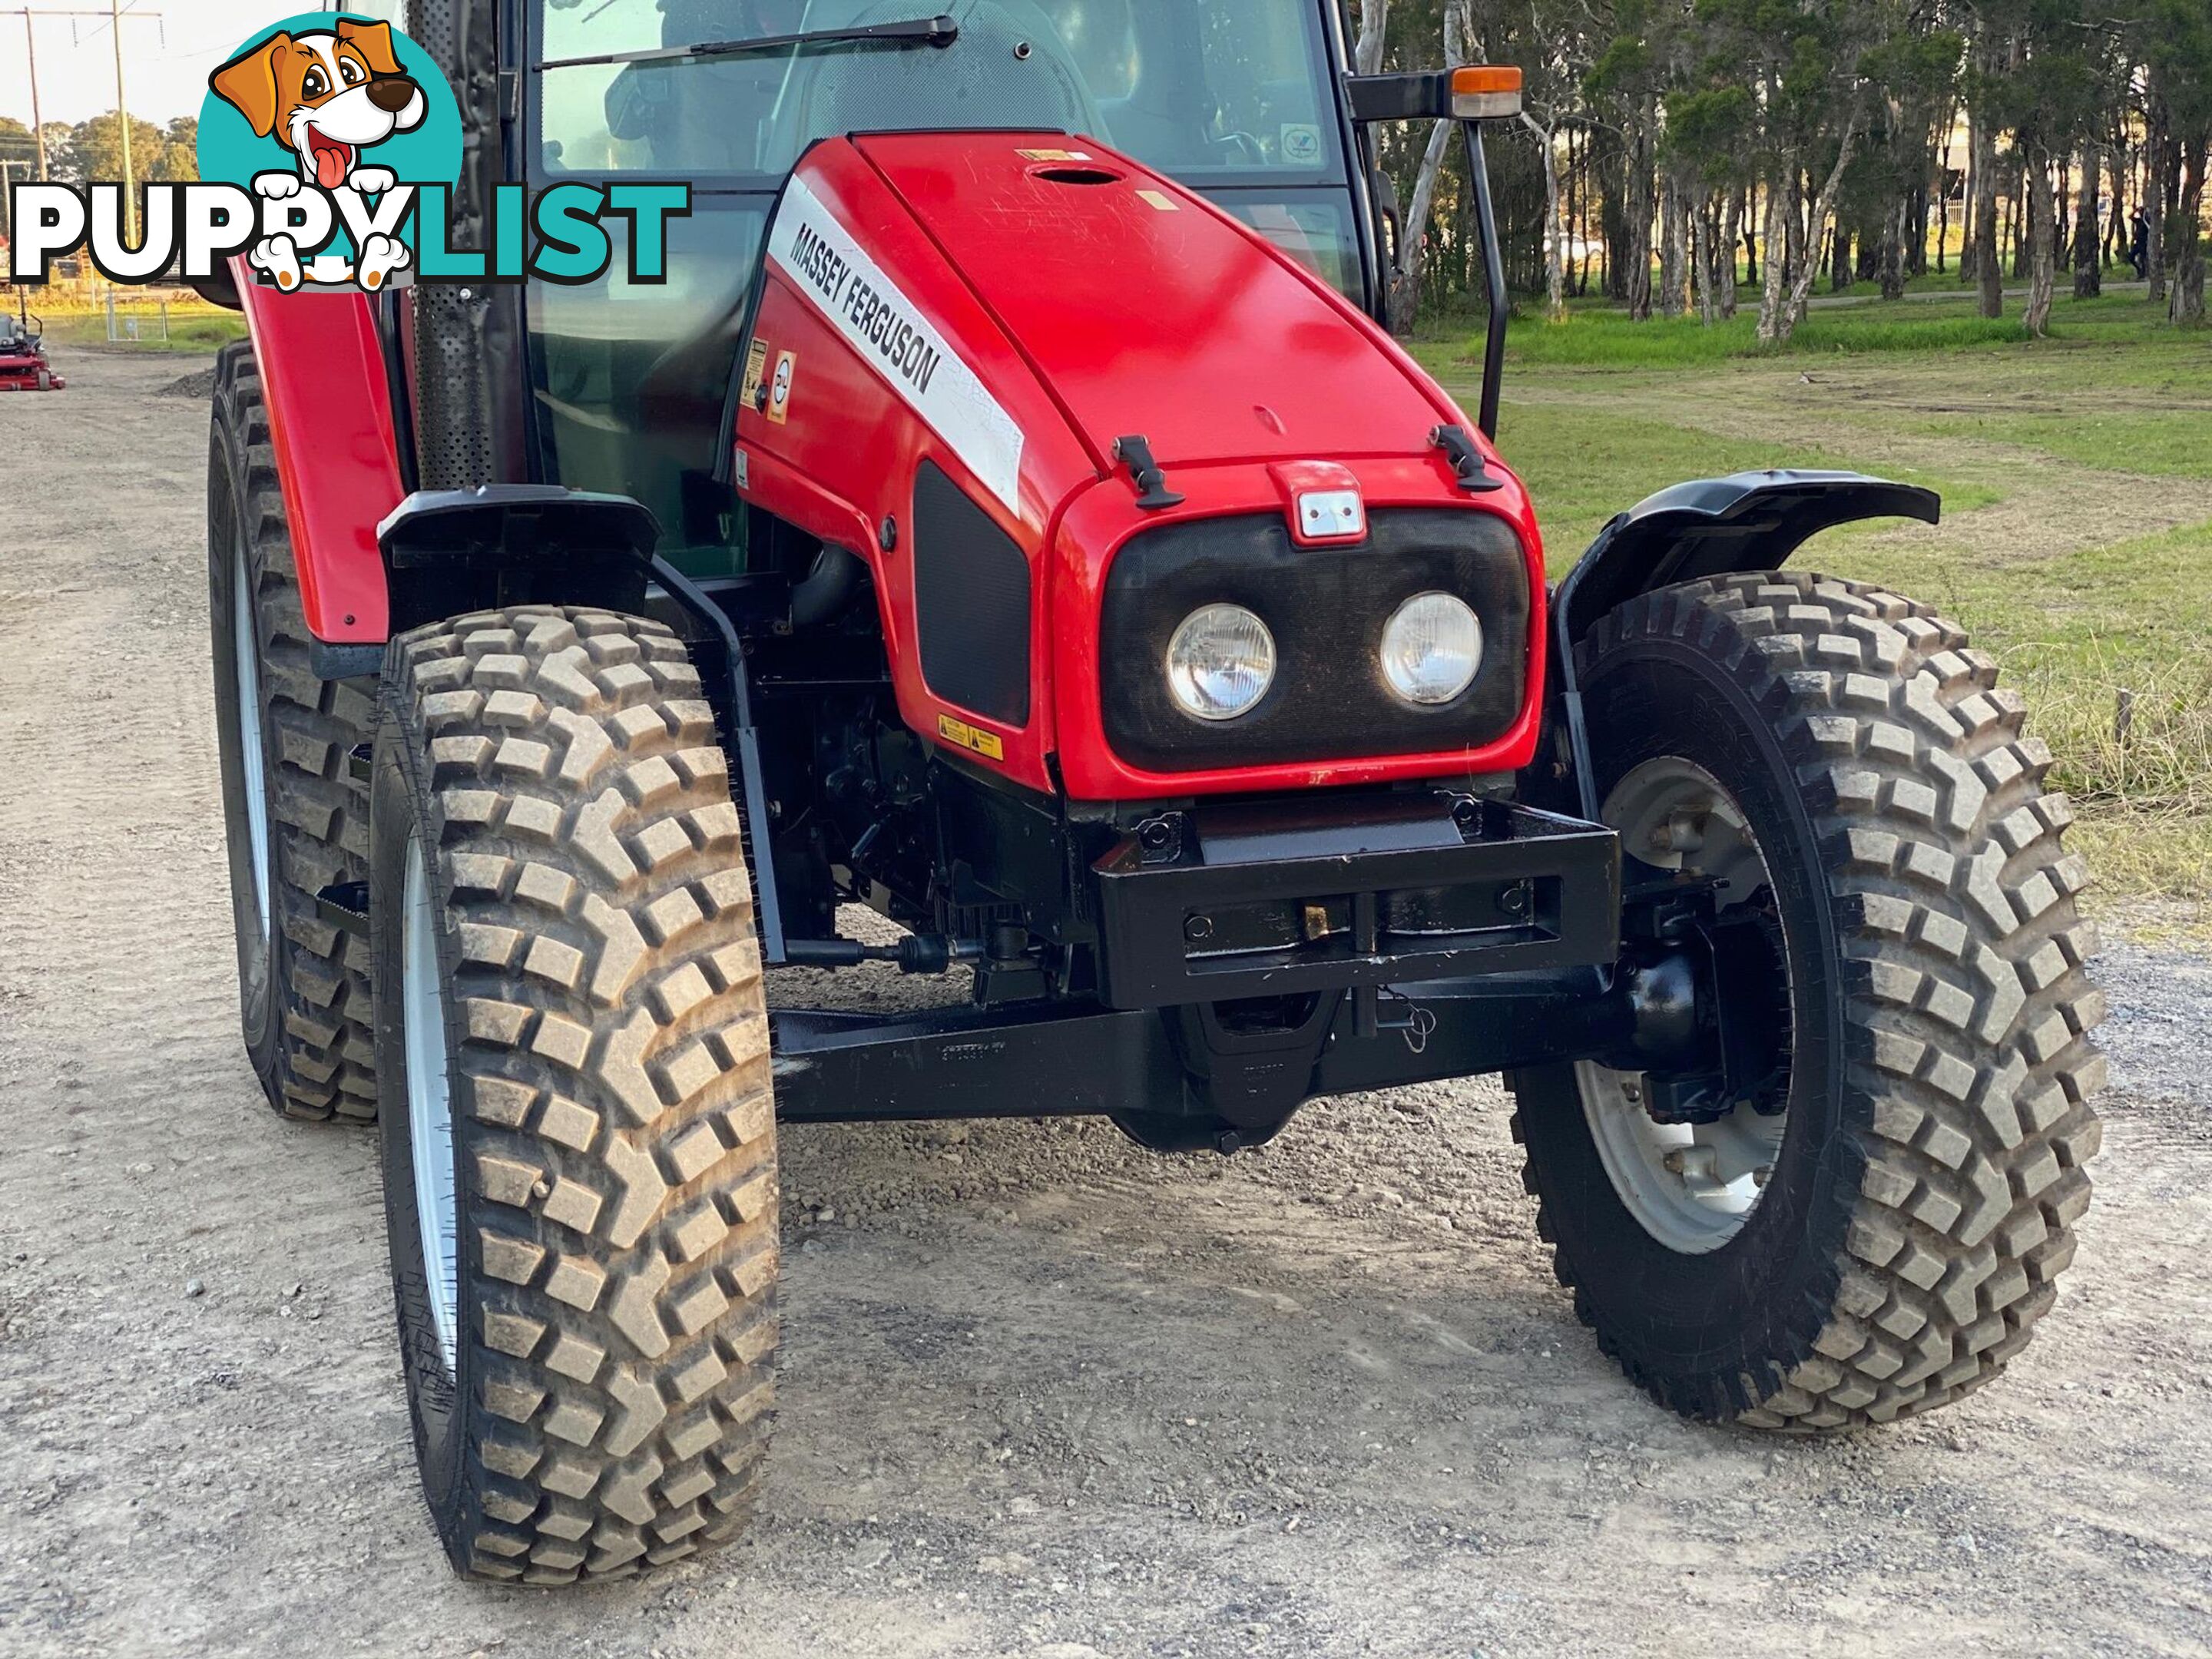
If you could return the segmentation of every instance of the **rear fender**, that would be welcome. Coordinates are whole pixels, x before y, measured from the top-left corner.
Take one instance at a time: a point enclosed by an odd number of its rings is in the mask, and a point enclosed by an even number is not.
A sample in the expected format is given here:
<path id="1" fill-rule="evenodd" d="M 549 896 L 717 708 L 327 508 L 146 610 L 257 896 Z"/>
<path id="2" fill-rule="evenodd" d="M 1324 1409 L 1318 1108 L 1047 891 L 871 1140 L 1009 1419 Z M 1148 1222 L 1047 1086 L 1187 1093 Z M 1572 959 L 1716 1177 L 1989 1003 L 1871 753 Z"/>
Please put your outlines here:
<path id="1" fill-rule="evenodd" d="M 386 358 L 368 295 L 348 293 L 277 293 L 240 271 L 235 284 L 253 343 L 315 672 L 327 678 L 376 672 L 390 629 L 389 582 L 375 528 L 399 504 L 404 495 Z"/>
<path id="2" fill-rule="evenodd" d="M 1556 590 L 1552 608 L 1556 685 L 1583 817 L 1595 820 L 1599 811 L 1582 707 L 1575 649 L 1605 615 L 1630 599 L 1658 588 L 1722 574 L 1778 568 L 1813 535 L 1842 523 L 1881 517 L 1907 517 L 1933 524 L 1940 521 L 1941 499 L 1934 491 L 1851 472 L 1778 469 L 1686 482 L 1655 494 L 1611 520 Z"/>

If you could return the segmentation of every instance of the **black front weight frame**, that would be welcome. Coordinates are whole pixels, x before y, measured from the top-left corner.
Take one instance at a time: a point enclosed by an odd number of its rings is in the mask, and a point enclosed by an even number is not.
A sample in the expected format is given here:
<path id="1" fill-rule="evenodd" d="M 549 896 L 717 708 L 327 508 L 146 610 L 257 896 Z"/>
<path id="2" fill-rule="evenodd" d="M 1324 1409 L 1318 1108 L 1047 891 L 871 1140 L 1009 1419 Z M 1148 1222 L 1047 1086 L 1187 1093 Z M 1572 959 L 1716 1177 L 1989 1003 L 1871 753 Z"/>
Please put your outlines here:
<path id="1" fill-rule="evenodd" d="M 1066 1115 L 1198 1119 L 1267 1134 L 1304 1099 L 1637 1051 L 1638 1036 L 1687 1024 L 1677 1009 L 1645 1007 L 1644 980 L 1613 976 L 1620 912 L 1618 841 L 1609 830 L 1497 800 L 1437 793 L 1170 812 L 1145 821 L 1096 864 L 1102 987 L 1098 1000 L 988 1009 L 957 1008 L 898 1017 L 773 1010 L 779 1116 L 789 1121 Z"/>

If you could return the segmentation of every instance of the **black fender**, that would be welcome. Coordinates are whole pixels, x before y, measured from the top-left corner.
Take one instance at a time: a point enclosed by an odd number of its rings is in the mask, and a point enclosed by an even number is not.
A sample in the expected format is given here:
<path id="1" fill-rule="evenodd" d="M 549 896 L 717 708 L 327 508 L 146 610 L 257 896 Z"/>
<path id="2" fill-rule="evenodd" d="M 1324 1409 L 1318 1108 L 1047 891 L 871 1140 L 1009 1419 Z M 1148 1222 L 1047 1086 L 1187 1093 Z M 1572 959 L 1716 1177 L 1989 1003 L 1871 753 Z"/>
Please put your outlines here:
<path id="1" fill-rule="evenodd" d="M 1632 598 L 1662 587 L 1723 574 L 1778 568 L 1813 535 L 1842 523 L 1881 517 L 1904 517 L 1939 523 L 1942 501 L 1935 491 L 1851 472 L 1773 469 L 1685 482 L 1653 495 L 1610 520 L 1551 596 L 1551 620 L 1553 672 L 1583 817 L 1595 820 L 1597 810 L 1574 656 L 1575 647 L 1606 614 Z"/>
<path id="2" fill-rule="evenodd" d="M 1717 574 L 1780 568 L 1813 535 L 1842 523 L 1881 517 L 1907 517 L 1933 524 L 1940 521 L 1941 498 L 1932 490 L 1850 472 L 1790 470 L 1744 472 L 1679 483 L 1649 497 L 1610 520 L 1557 589 L 1553 603 L 1564 646 L 1579 642 L 1604 615 L 1629 599 L 1654 589 Z"/>
<path id="3" fill-rule="evenodd" d="M 466 489 L 419 489 L 407 496 L 377 527 L 390 585 L 392 632 L 471 610 L 529 600 L 602 605 L 622 611 L 639 609 L 660 530 L 651 511 L 627 496 L 595 494 L 550 485 L 495 484 Z"/>
<path id="4" fill-rule="evenodd" d="M 470 607 L 452 603 L 457 593 L 474 593 L 475 605 L 506 604 L 536 599 L 637 611 L 644 610 L 649 582 L 698 625 L 690 644 L 696 661 L 703 645 L 720 649 L 722 663 L 702 662 L 722 743 L 736 769 L 733 790 L 745 820 L 764 955 L 775 966 L 787 960 L 773 841 L 744 647 L 728 612 L 656 550 L 661 529 L 652 510 L 631 497 L 535 484 L 491 484 L 470 489 L 419 490 L 409 495 L 378 527 L 378 541 L 394 581 L 394 633 L 403 627 L 402 584 L 410 576 L 430 585 L 422 591 L 404 590 L 416 621 L 431 621 Z"/>
<path id="5" fill-rule="evenodd" d="M 651 560 L 660 529 L 652 512 L 630 497 L 578 491 L 556 486 L 501 484 L 470 489 L 418 490 L 404 499 L 377 527 L 379 546 L 392 569 L 460 564 L 471 568 L 498 570 L 543 564 L 558 565 L 616 550 L 640 565 Z"/>

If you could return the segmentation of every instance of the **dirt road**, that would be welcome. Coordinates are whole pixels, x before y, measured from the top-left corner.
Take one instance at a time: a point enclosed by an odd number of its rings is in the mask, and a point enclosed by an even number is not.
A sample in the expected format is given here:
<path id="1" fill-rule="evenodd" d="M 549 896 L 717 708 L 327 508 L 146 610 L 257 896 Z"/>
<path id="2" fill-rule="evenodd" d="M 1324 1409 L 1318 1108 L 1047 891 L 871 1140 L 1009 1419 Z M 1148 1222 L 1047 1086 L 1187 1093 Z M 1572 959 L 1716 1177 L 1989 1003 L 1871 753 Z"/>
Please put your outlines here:
<path id="1" fill-rule="evenodd" d="M 775 1485 L 750 1541 L 641 1585 L 558 1595 L 467 1587 L 449 1577 L 417 1501 L 392 1334 L 370 1138 L 279 1122 L 258 1100 L 237 1042 L 204 617 L 203 407 L 150 394 L 195 364 L 77 354 L 63 397 L 0 399 L 0 1654 L 44 1655 L 957 1656 L 1761 1654 L 2206 1654 L 2212 1644 L 2212 966 L 2120 947 L 2109 963 L 2116 1073 L 2099 1195 L 2057 1313 L 2014 1372 L 1959 1409 L 1885 1434 L 1802 1445 L 1689 1426 L 1653 1409 L 1595 1352 L 1549 1280 L 1491 1085 L 1440 1087 L 1312 1108 L 1276 1147 L 1229 1161 L 1159 1161 L 1099 1125 L 788 1133 L 787 1363 Z"/>

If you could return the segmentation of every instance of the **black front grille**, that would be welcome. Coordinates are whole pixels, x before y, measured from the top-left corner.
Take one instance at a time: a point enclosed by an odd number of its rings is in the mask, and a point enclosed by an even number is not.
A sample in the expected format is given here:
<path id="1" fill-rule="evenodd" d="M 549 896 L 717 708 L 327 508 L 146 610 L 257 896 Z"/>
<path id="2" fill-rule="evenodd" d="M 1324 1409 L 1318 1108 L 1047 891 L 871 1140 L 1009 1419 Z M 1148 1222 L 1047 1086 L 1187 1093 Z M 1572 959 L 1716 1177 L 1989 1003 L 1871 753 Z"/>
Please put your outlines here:
<path id="1" fill-rule="evenodd" d="M 1527 682 L 1530 594 L 1525 559 L 1512 526 L 1491 513 L 1445 509 L 1398 509 L 1370 513 L 1368 538 L 1347 547 L 1296 547 L 1280 514 L 1187 522 L 1145 533 L 1127 543 L 1109 570 L 1102 621 L 1102 697 L 1108 741 L 1126 762 L 1163 772 L 1450 750 L 1496 740 L 1519 714 Z M 1234 720 L 1206 723 L 1183 714 L 1169 693 L 1164 663 L 1173 631 L 1193 611 L 1215 601 L 1239 604 L 1261 617 L 1277 641 L 1278 677 L 1255 710 Z M 1474 684 L 1455 702 L 1432 708 L 1412 708 L 1389 691 L 1378 668 L 1382 631 L 1405 599 L 1431 590 L 1452 593 L 1469 603 L 1482 623 L 1486 655 Z"/>

